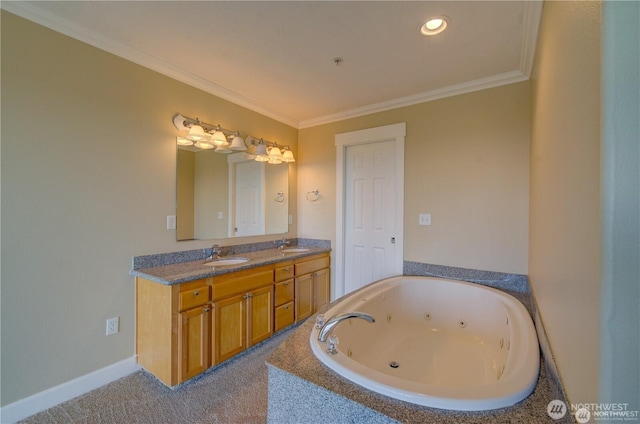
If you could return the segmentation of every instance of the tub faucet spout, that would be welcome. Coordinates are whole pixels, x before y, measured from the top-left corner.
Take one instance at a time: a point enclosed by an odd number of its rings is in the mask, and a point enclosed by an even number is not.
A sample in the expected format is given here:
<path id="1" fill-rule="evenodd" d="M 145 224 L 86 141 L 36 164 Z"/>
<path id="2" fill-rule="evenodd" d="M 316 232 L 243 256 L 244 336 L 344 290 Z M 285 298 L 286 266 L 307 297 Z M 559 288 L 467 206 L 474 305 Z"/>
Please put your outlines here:
<path id="1" fill-rule="evenodd" d="M 332 331 L 341 321 L 352 318 L 357 318 L 365 320 L 370 323 L 374 323 L 375 321 L 374 317 L 368 314 L 360 312 L 349 312 L 334 316 L 328 320 L 321 328 L 318 335 L 318 340 L 325 343 L 329 335 Z"/>

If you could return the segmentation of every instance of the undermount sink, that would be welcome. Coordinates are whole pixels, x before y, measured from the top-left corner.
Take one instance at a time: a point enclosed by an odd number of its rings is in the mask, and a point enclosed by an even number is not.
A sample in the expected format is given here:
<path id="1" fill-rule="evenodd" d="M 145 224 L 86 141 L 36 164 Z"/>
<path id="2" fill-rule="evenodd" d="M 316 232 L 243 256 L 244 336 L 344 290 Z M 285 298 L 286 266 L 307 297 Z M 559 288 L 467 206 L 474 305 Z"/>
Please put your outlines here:
<path id="1" fill-rule="evenodd" d="M 300 253 L 309 251 L 309 249 L 307 248 L 287 248 L 282 250 L 282 253 Z"/>
<path id="2" fill-rule="evenodd" d="M 248 258 L 238 257 L 232 257 L 228 258 L 225 258 L 215 259 L 205 263 L 204 265 L 207 266 L 220 266 L 237 265 L 248 261 L 249 259 Z"/>

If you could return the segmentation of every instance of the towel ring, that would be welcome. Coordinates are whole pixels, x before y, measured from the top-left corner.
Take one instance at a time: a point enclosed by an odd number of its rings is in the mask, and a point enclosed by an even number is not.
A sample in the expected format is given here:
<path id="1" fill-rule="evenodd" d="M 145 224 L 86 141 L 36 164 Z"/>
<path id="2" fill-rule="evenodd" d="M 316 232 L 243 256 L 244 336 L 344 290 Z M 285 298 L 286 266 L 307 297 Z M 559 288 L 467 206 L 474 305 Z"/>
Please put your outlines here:
<path id="1" fill-rule="evenodd" d="M 276 202 L 280 203 L 284 202 L 284 192 L 280 191 L 279 192 L 278 191 L 274 200 Z"/>
<path id="2" fill-rule="evenodd" d="M 316 189 L 308 192 L 307 191 L 306 198 L 307 200 L 311 202 L 314 202 L 320 199 L 319 191 L 320 190 Z"/>

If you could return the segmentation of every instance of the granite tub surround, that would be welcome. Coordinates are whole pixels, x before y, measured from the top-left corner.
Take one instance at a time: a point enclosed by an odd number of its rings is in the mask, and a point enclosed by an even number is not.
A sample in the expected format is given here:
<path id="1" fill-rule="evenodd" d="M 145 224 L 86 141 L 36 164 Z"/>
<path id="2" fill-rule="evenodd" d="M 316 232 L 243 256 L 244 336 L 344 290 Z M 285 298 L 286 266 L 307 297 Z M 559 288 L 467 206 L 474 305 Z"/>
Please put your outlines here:
<path id="1" fill-rule="evenodd" d="M 438 265 L 407 261 L 404 261 L 403 268 L 403 275 L 422 276 L 436 277 L 460 280 L 485 285 L 505 291 L 514 292 L 530 293 L 527 275 L 505 273 Z"/>
<path id="2" fill-rule="evenodd" d="M 330 251 L 330 242 L 319 240 L 306 244 L 307 239 L 302 239 L 303 243 L 298 239 L 292 239 L 290 247 L 300 247 L 309 248 L 307 252 L 284 253 L 276 248 L 274 241 L 222 247 L 224 252 L 220 257 L 228 257 L 241 256 L 250 260 L 241 264 L 224 266 L 205 266 L 206 258 L 211 257 L 211 248 L 199 249 L 187 251 L 133 257 L 133 269 L 129 274 L 167 285 L 171 285 L 257 267 L 287 260 L 296 259 Z"/>
<path id="3" fill-rule="evenodd" d="M 309 416 L 320 422 L 344 423 L 361 422 L 384 423 L 423 423 L 427 422 L 450 423 L 574 423 L 572 416 L 568 413 L 561 420 L 552 420 L 547 413 L 547 406 L 551 400 L 559 399 L 567 403 L 567 399 L 559 378 L 540 319 L 527 277 L 522 275 L 474 270 L 404 261 L 404 275 L 430 276 L 472 282 L 496 288 L 509 293 L 521 301 L 532 315 L 542 350 L 540 372 L 536 387 L 530 396 L 513 406 L 496 410 L 472 412 L 443 410 L 408 403 L 387 397 L 368 390 L 342 377 L 322 364 L 314 355 L 309 344 L 309 335 L 315 322 L 314 316 L 304 323 L 268 358 L 269 383 L 268 423 L 291 423 L 304 422 Z M 339 299 L 318 312 L 322 313 L 341 300 Z"/>
<path id="4" fill-rule="evenodd" d="M 533 318 L 534 315 L 534 305 L 528 279 L 526 275 L 505 273 L 454 267 L 407 261 L 404 261 L 403 268 L 403 275 L 412 276 L 424 276 L 458 280 L 475 283 L 495 288 L 508 293 L 522 302 Z"/>
<path id="5" fill-rule="evenodd" d="M 309 335 L 315 322 L 313 317 L 294 330 L 290 337 L 281 344 L 266 361 L 269 371 L 268 423 L 293 423 L 308 422 L 311 416 L 313 422 L 347 423 L 360 422 L 383 423 L 481 423 L 485 422 L 498 423 L 541 423 L 554 422 L 547 414 L 547 405 L 554 398 L 548 387 L 546 369 L 542 365 L 535 390 L 529 397 L 513 406 L 490 411 L 470 412 L 444 410 L 411 404 L 384 396 L 366 389 L 338 375 L 325 366 L 314 356 L 309 343 Z"/>

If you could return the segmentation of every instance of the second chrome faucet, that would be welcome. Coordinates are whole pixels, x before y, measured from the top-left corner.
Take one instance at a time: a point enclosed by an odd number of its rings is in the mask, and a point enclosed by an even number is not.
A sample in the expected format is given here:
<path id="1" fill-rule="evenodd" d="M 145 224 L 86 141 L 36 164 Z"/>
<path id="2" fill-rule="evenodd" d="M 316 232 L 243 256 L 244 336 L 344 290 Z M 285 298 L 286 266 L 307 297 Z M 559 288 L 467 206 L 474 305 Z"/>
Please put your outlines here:
<path id="1" fill-rule="evenodd" d="M 370 323 L 375 323 L 375 318 L 368 314 L 360 312 L 349 312 L 334 316 L 328 320 L 320 329 L 318 336 L 318 340 L 321 342 L 326 342 L 328 337 L 334 328 L 341 322 L 348 319 L 355 318 L 362 319 Z"/>

